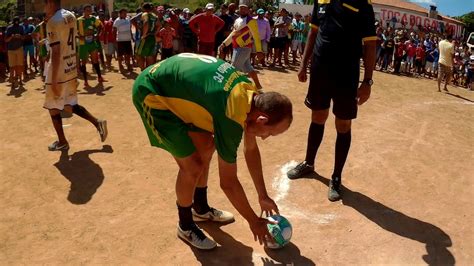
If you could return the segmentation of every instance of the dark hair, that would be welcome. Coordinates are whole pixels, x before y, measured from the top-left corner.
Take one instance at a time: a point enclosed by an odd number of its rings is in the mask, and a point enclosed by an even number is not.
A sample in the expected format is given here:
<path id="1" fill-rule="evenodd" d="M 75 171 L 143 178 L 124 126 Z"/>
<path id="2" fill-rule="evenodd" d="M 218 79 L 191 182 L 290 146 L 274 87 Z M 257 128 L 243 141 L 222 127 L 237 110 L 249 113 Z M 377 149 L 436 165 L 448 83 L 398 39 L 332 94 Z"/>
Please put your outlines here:
<path id="1" fill-rule="evenodd" d="M 289 98 L 277 92 L 266 92 L 258 95 L 255 99 L 254 106 L 260 111 L 268 115 L 268 121 L 267 125 L 274 125 L 288 118 L 290 125 L 293 119 L 292 110 L 292 104 Z"/>
<path id="2" fill-rule="evenodd" d="M 221 10 L 223 8 L 228 9 L 228 5 L 224 3 L 220 6 Z"/>
<path id="3" fill-rule="evenodd" d="M 119 13 L 124 12 L 128 12 L 127 9 L 123 8 L 121 9 L 120 9 Z"/>
<path id="4" fill-rule="evenodd" d="M 453 39 L 453 35 L 452 34 L 448 34 L 447 36 L 447 40 L 452 40 Z"/>
<path id="5" fill-rule="evenodd" d="M 91 8 L 93 7 L 89 4 L 87 4 L 83 6 L 83 10 L 85 10 L 87 8 Z"/>
<path id="6" fill-rule="evenodd" d="M 149 10 L 151 10 L 153 7 L 151 3 L 147 2 L 142 5 L 142 9 L 146 11 Z"/>

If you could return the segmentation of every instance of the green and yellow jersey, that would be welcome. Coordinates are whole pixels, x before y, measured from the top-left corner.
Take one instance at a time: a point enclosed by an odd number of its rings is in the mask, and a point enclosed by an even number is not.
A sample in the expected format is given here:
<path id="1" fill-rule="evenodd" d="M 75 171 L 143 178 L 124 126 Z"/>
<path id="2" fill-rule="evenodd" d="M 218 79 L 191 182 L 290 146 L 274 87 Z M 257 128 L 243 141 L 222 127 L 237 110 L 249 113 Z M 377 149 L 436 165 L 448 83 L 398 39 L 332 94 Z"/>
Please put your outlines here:
<path id="1" fill-rule="evenodd" d="M 35 34 L 37 34 L 39 52 L 39 56 L 42 57 L 46 57 L 47 53 L 47 50 L 45 45 L 45 41 L 47 38 L 46 23 L 43 21 L 36 26 L 36 27 L 34 31 Z"/>
<path id="2" fill-rule="evenodd" d="M 154 13 L 148 12 L 144 12 L 141 17 L 141 21 L 142 25 L 148 24 L 148 31 L 147 36 L 154 35 L 156 34 L 157 30 L 156 23 L 157 25 L 158 18 Z M 143 25 L 142 28 L 143 30 Z"/>
<path id="3" fill-rule="evenodd" d="M 235 163 L 238 147 L 241 141 L 247 116 L 251 108 L 253 97 L 256 92 L 255 87 L 245 75 L 236 71 L 234 67 L 224 61 L 213 57 L 188 53 L 182 53 L 151 66 L 142 72 L 135 82 L 133 92 L 134 103 L 141 115 L 153 146 L 163 147 L 167 140 L 163 126 L 169 131 L 184 125 L 188 128 L 186 132 L 195 128 L 214 134 L 214 139 L 217 152 L 222 159 L 230 163 Z M 165 147 L 169 152 L 178 157 L 190 156 L 194 149 L 187 150 L 187 147 L 177 147 L 182 150 L 174 153 Z M 181 123 L 169 125 L 172 118 L 163 116 L 159 111 L 171 112 Z M 178 142 L 188 143 L 190 141 L 174 138 L 175 134 L 168 134 Z M 157 142 L 153 144 L 153 138 Z M 175 147 L 178 143 L 172 143 Z"/>
<path id="4" fill-rule="evenodd" d="M 79 36 L 84 37 L 84 39 L 79 39 L 79 44 L 82 45 L 89 44 L 94 42 L 94 34 L 98 33 L 100 26 L 101 28 L 101 23 L 99 19 L 93 16 L 88 17 L 90 18 L 84 18 L 86 17 L 82 16 L 77 19 L 77 31 Z"/>

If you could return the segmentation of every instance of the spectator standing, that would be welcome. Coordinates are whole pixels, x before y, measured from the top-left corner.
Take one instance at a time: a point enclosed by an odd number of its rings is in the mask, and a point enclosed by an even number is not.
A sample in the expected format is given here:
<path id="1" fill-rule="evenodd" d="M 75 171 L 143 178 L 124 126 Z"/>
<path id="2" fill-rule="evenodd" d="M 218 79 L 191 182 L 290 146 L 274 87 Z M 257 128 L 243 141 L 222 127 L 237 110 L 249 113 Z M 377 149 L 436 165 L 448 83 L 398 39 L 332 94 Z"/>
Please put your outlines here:
<path id="1" fill-rule="evenodd" d="M 127 16 L 127 9 L 121 9 L 119 13 L 119 18 L 116 19 L 113 24 L 113 30 L 116 36 L 117 48 L 117 56 L 119 65 L 119 69 L 122 73 L 124 71 L 122 62 L 123 64 L 124 60 L 129 72 L 133 71 L 132 66 L 130 60 L 132 56 L 132 43 L 131 45 L 132 38 L 131 23 Z"/>
<path id="2" fill-rule="evenodd" d="M 297 13 L 296 12 L 294 21 L 292 23 L 293 34 L 292 35 L 292 43 L 291 47 L 293 59 L 293 64 L 296 64 L 296 60 L 298 56 L 298 52 L 302 55 L 303 52 L 302 47 L 303 36 L 304 26 L 305 28 L 304 22 L 300 19 L 302 18 L 301 14 Z"/>
<path id="3" fill-rule="evenodd" d="M 6 73 L 7 55 L 7 50 L 5 38 L 5 32 L 6 28 L 4 27 L 0 27 L 0 79 L 2 79 L 2 80 L 6 78 Z"/>
<path id="4" fill-rule="evenodd" d="M 277 61 L 279 65 L 282 66 L 282 56 L 284 56 L 284 60 L 286 65 L 288 65 L 288 45 L 289 41 L 288 36 L 289 28 L 292 22 L 292 20 L 288 15 L 287 9 L 281 8 L 280 15 L 277 19 L 274 25 L 275 31 L 275 54 L 273 63 L 273 67 Z"/>
<path id="5" fill-rule="evenodd" d="M 12 24 L 7 27 L 5 36 L 5 40 L 7 44 L 8 56 L 8 60 L 10 72 L 10 82 L 14 85 L 18 80 L 20 85 L 22 85 L 22 75 L 24 67 L 24 61 L 23 38 L 24 32 L 23 28 L 20 24 L 20 20 L 19 17 L 15 17 Z"/>
<path id="6" fill-rule="evenodd" d="M 103 46 L 106 59 L 106 67 L 109 69 L 113 68 L 112 67 L 111 63 L 112 59 L 112 58 L 116 51 L 116 44 L 117 46 L 116 39 L 117 39 L 116 32 L 114 32 L 113 27 L 115 17 L 110 18 L 106 14 L 104 22 L 103 20 L 102 42 L 103 42 L 102 46 Z"/>
<path id="7" fill-rule="evenodd" d="M 219 18 L 223 20 L 224 21 L 224 25 L 216 34 L 216 43 L 215 47 L 216 47 L 215 51 L 217 54 L 219 45 L 226 39 L 232 30 L 233 25 L 235 20 L 228 13 L 228 7 L 226 4 L 222 4 L 220 9 L 220 13 Z M 231 47 L 227 47 L 218 55 L 221 59 L 225 60 L 229 54 L 233 51 Z"/>
<path id="8" fill-rule="evenodd" d="M 31 73 L 32 67 L 33 66 L 34 66 L 36 74 L 38 72 L 37 67 L 37 65 L 35 53 L 35 47 L 33 41 L 33 36 L 35 28 L 35 26 L 31 23 L 33 23 L 33 19 L 34 18 L 30 17 L 28 19 L 24 19 L 23 24 L 23 28 L 24 34 L 23 38 L 24 60 L 24 76 L 28 75 L 27 70 L 29 69 Z M 29 56 L 29 65 L 27 60 L 28 59 Z"/>
<path id="9" fill-rule="evenodd" d="M 43 19 L 35 28 L 34 33 L 34 37 L 37 47 L 37 52 L 38 56 L 37 56 L 39 63 L 42 78 L 43 76 L 44 78 L 43 72 L 44 74 L 44 70 L 46 58 L 48 54 L 45 43 L 47 38 L 46 33 L 46 23 Z"/>
<path id="10" fill-rule="evenodd" d="M 438 92 L 442 91 L 441 90 L 441 82 L 444 77 L 445 81 L 444 91 L 449 92 L 447 87 L 452 77 L 452 71 L 454 59 L 455 50 L 452 41 L 452 35 L 448 35 L 446 38 L 439 42 L 439 59 L 438 82 Z"/>
<path id="11" fill-rule="evenodd" d="M 304 25 L 302 33 L 302 43 L 301 56 L 302 56 L 306 46 L 308 34 L 310 29 L 310 24 L 311 16 L 309 15 L 305 15 L 304 20 Z"/>
<path id="12" fill-rule="evenodd" d="M 392 59 L 394 53 L 395 43 L 392 34 L 389 34 L 383 45 L 384 49 L 384 53 L 382 66 L 382 70 L 383 70 L 387 71 L 389 66 L 391 65 Z"/>
<path id="13" fill-rule="evenodd" d="M 406 59 L 407 65 L 407 70 L 406 72 L 410 73 L 413 67 L 414 69 L 415 65 L 415 59 L 417 47 L 412 39 L 408 40 L 406 45 L 407 57 L 407 61 Z"/>
<path id="14" fill-rule="evenodd" d="M 198 53 L 213 56 L 215 55 L 214 51 L 216 39 L 216 33 L 222 29 L 225 25 L 225 22 L 217 16 L 213 14 L 214 10 L 214 4 L 208 3 L 205 8 L 205 12 L 195 16 L 190 20 L 189 25 L 191 29 L 198 37 Z"/>
<path id="15" fill-rule="evenodd" d="M 169 22 L 168 22 L 175 32 L 175 35 L 172 42 L 173 42 L 173 54 L 181 53 L 182 49 L 182 38 L 181 40 L 182 32 L 182 27 L 179 18 L 182 12 L 182 10 L 177 8 L 172 10 L 169 13 Z"/>
<path id="16" fill-rule="evenodd" d="M 197 39 L 193 32 L 189 26 L 189 21 L 192 15 L 189 9 L 188 8 L 184 8 L 182 17 L 180 19 L 180 23 L 182 27 L 182 35 L 183 51 L 186 52 L 196 52 L 197 43 Z"/>
<path id="17" fill-rule="evenodd" d="M 271 34 L 271 30 L 269 21 L 264 17 L 265 11 L 262 9 L 258 9 L 257 12 L 257 17 L 253 18 L 257 20 L 259 34 L 262 48 L 262 51 L 266 57 L 268 51 L 268 44 L 270 40 Z M 254 45 L 252 48 L 252 57 L 255 61 L 256 50 L 256 48 Z M 260 59 L 257 63 L 261 63 L 264 67 L 266 66 L 265 61 L 265 57 Z"/>
<path id="18" fill-rule="evenodd" d="M 416 51 L 415 66 L 417 75 L 422 75 L 423 71 L 423 63 L 425 60 L 425 48 L 423 44 L 423 43 L 419 42 L 418 47 L 417 46 Z"/>
<path id="19" fill-rule="evenodd" d="M 173 55 L 173 40 L 176 35 L 175 29 L 171 26 L 169 22 L 170 20 L 165 20 L 164 25 L 164 26 L 159 32 L 159 37 L 161 38 L 162 46 L 161 44 L 162 49 L 161 56 L 161 60 L 165 60 Z"/>

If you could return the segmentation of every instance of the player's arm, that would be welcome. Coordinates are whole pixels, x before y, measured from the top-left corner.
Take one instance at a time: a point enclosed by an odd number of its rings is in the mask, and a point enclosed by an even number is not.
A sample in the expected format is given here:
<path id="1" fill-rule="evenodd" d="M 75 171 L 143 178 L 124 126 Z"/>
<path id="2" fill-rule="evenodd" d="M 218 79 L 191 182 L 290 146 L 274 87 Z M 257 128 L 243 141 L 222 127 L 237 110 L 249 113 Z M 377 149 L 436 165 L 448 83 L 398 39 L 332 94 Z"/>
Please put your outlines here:
<path id="1" fill-rule="evenodd" d="M 362 32 L 363 50 L 363 58 L 365 71 L 364 72 L 364 80 L 359 88 L 358 93 L 358 104 L 360 105 L 364 103 L 369 99 L 371 91 L 371 85 L 367 81 L 372 79 L 373 71 L 375 67 L 376 55 L 376 41 L 377 39 L 375 27 L 375 17 L 372 5 L 367 2 L 362 6 L 360 15 L 362 20 L 361 28 Z"/>
<path id="2" fill-rule="evenodd" d="M 96 25 L 95 25 L 97 30 L 97 34 L 96 32 L 95 37 L 98 38 L 101 34 L 103 30 L 104 32 L 104 27 L 101 21 L 100 20 L 96 20 Z M 104 40 L 106 43 L 106 39 L 104 36 Z"/>
<path id="3" fill-rule="evenodd" d="M 60 50 L 60 46 L 59 29 L 56 29 L 56 27 L 50 27 L 48 30 L 48 39 L 50 43 L 50 59 L 52 72 L 51 79 L 51 87 L 54 94 L 54 95 L 59 96 L 60 94 L 60 88 L 58 84 L 58 78 L 60 66 L 61 55 Z M 53 25 L 55 24 L 51 24 L 51 26 Z"/>
<path id="4" fill-rule="evenodd" d="M 308 62 L 311 57 L 313 53 L 315 42 L 318 32 L 319 26 L 318 28 L 319 23 L 318 16 L 317 18 L 318 12 L 318 5 L 316 2 L 313 6 L 312 17 L 311 19 L 309 32 L 307 38 L 307 43 L 304 50 L 303 55 L 303 57 L 300 64 L 300 68 L 298 74 L 299 81 L 304 82 L 307 80 L 307 75 L 306 71 L 308 66 Z"/>
<path id="5" fill-rule="evenodd" d="M 194 34 L 199 35 L 199 30 L 197 26 L 198 26 L 198 22 L 200 19 L 202 15 L 198 15 L 194 16 L 190 19 L 189 24 L 190 29 L 192 30 Z"/>
<path id="6" fill-rule="evenodd" d="M 244 154 L 247 165 L 249 171 L 258 194 L 259 201 L 263 212 L 264 212 L 268 215 L 272 215 L 274 212 L 279 213 L 278 207 L 275 203 L 269 196 L 265 185 L 262 167 L 261 156 L 255 135 L 244 134 Z"/>
<path id="7" fill-rule="evenodd" d="M 264 243 L 266 239 L 272 239 L 272 238 L 267 229 L 268 220 L 258 217 L 253 210 L 250 205 L 243 188 L 237 177 L 237 167 L 236 163 L 228 163 L 219 156 L 218 162 L 220 179 L 220 186 L 232 204 L 237 210 L 247 221 L 254 235 L 254 239 L 259 240 L 260 244 Z"/>

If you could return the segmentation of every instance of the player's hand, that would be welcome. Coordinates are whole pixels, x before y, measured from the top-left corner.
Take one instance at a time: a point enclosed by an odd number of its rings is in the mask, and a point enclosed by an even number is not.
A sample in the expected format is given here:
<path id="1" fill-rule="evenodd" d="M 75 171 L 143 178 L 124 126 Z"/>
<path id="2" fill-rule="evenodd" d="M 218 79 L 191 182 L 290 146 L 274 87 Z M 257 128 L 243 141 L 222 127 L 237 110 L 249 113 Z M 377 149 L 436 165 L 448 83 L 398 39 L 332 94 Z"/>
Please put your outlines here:
<path id="1" fill-rule="evenodd" d="M 252 232 L 254 236 L 254 240 L 257 241 L 257 239 L 262 246 L 262 244 L 266 245 L 268 240 L 269 241 L 273 243 L 274 243 L 274 239 L 270 233 L 269 232 L 267 225 L 269 223 L 274 223 L 264 218 L 259 218 L 253 222 L 249 224 Z"/>
<path id="2" fill-rule="evenodd" d="M 279 210 L 277 205 L 270 197 L 266 196 L 266 197 L 258 199 L 260 204 L 261 210 L 260 218 L 264 213 L 266 216 L 266 217 L 270 216 L 274 214 L 279 214 Z"/>
<path id="3" fill-rule="evenodd" d="M 307 72 L 306 67 L 301 67 L 300 65 L 300 68 L 298 72 L 298 78 L 300 82 L 306 82 L 307 80 Z"/>
<path id="4" fill-rule="evenodd" d="M 371 87 L 368 83 L 364 82 L 362 82 L 358 90 L 357 96 L 358 104 L 358 105 L 362 105 L 363 104 L 369 99 L 371 92 Z"/>

